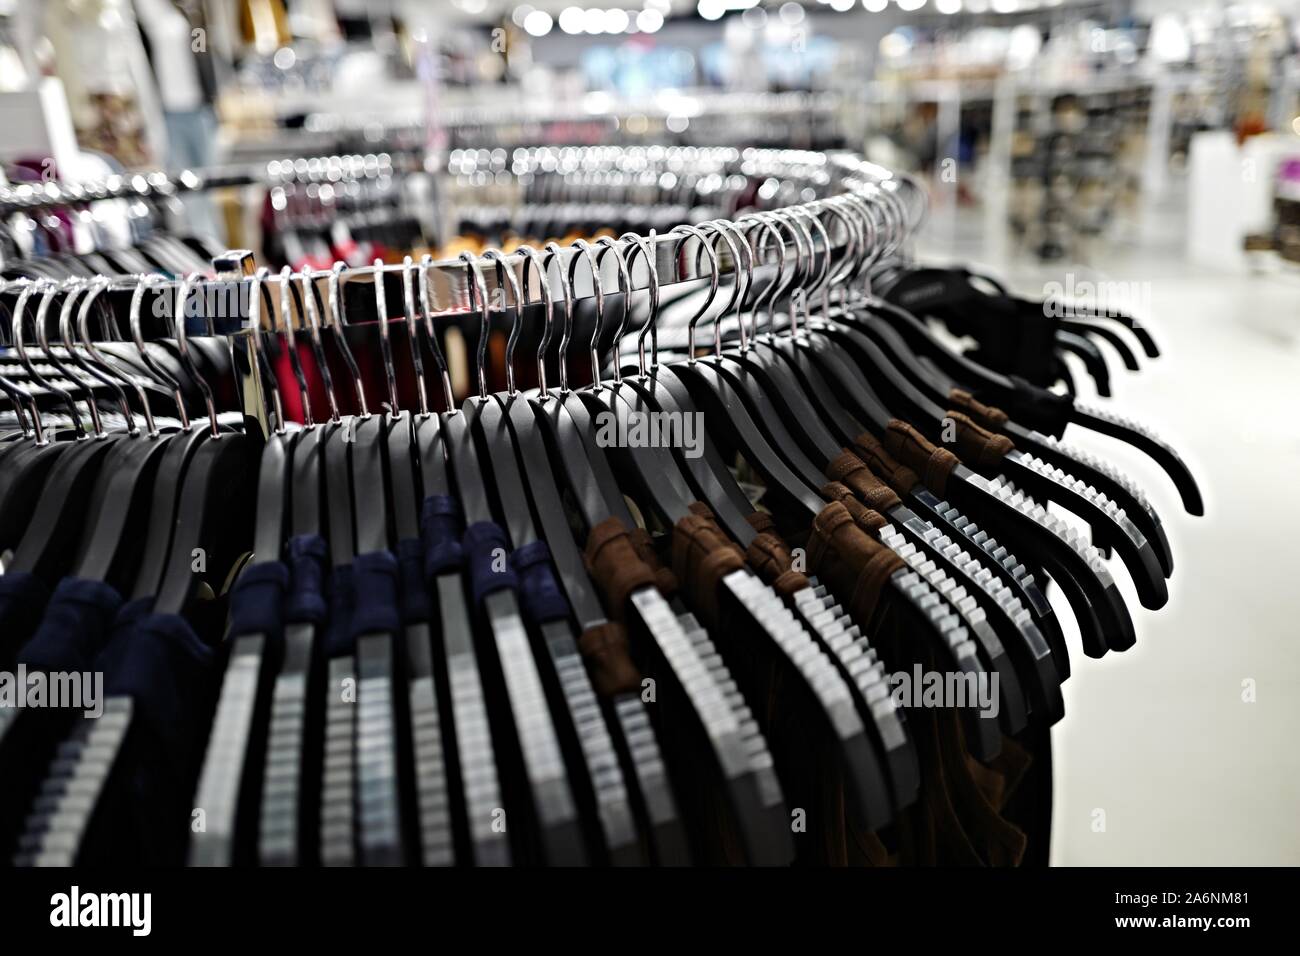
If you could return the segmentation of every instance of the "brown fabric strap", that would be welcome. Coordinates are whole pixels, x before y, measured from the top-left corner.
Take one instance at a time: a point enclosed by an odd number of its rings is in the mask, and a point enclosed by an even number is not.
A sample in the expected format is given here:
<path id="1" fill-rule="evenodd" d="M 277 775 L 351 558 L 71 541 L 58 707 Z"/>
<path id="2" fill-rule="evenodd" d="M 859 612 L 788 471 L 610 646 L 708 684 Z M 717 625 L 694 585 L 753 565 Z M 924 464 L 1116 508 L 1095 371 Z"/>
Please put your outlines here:
<path id="1" fill-rule="evenodd" d="M 969 416 L 957 411 L 949 411 L 946 416 L 956 424 L 956 447 L 958 457 L 970 467 L 982 470 L 996 468 L 1006 455 L 1015 448 L 1011 439 L 1004 435 L 992 433 L 974 422 Z"/>
<path id="2" fill-rule="evenodd" d="M 811 585 L 805 574 L 793 568 L 793 557 L 787 543 L 773 532 L 769 531 L 758 534 L 747 549 L 746 560 L 759 576 L 783 597 L 788 597 Z"/>
<path id="3" fill-rule="evenodd" d="M 908 423 L 895 419 L 890 422 L 882 439 L 885 450 L 895 459 L 910 468 L 920 476 L 921 480 L 930 490 L 940 495 L 945 494 L 947 478 L 959 463 L 958 457 L 946 449 L 937 447 Z"/>
<path id="4" fill-rule="evenodd" d="M 880 441 L 868 433 L 864 433 L 853 440 L 854 449 L 863 462 L 893 490 L 899 495 L 906 495 L 920 482 L 920 478 L 915 471 L 893 458 Z"/>
<path id="5" fill-rule="evenodd" d="M 630 656 L 626 631 L 622 624 L 615 622 L 606 622 L 586 629 L 578 640 L 579 650 L 587 663 L 593 686 L 599 695 L 607 697 L 640 690 L 641 676 Z"/>
<path id="6" fill-rule="evenodd" d="M 831 481 L 840 483 L 850 488 L 861 501 L 875 511 L 886 511 L 901 504 L 899 497 L 893 490 L 873 474 L 864 461 L 850 450 L 846 449 L 827 465 L 826 474 Z"/>
<path id="7" fill-rule="evenodd" d="M 765 512 L 753 511 L 745 516 L 747 523 L 758 533 L 771 532 L 775 532 L 775 523 L 771 515 Z"/>
<path id="8" fill-rule="evenodd" d="M 997 429 L 1006 424 L 1009 419 L 1008 415 L 999 408 L 981 403 L 968 392 L 954 387 L 950 392 L 948 397 L 953 406 L 963 411 L 978 423 L 989 429 Z"/>
<path id="9" fill-rule="evenodd" d="M 809 546 L 810 569 L 828 583 L 834 593 L 845 599 L 849 611 L 863 629 L 870 626 L 889 576 L 906 565 L 902 558 L 870 537 L 858 526 L 844 503 L 837 501 L 827 504 L 814 520 Z"/>
<path id="10" fill-rule="evenodd" d="M 868 507 L 860 501 L 848 487 L 838 482 L 830 482 L 821 489 L 822 495 L 830 500 L 841 502 L 848 510 L 857 526 L 868 532 L 876 531 L 888 523 L 888 519 L 877 511 Z"/>
<path id="11" fill-rule="evenodd" d="M 671 598 L 679 589 L 679 582 L 671 569 L 662 564 L 650 533 L 643 528 L 637 527 L 629 530 L 629 538 L 638 556 L 654 571 L 657 588 L 665 598 Z"/>
<path id="12" fill-rule="evenodd" d="M 906 566 L 904 560 L 891 550 L 883 547 L 861 567 L 848 604 L 850 612 L 864 627 L 872 620 L 884 589 L 891 575 Z M 855 526 L 856 532 L 866 535 Z"/>
<path id="13" fill-rule="evenodd" d="M 626 528 L 618 518 L 612 516 L 591 529 L 584 552 L 585 562 L 592 577 L 604 592 L 611 617 L 619 621 L 623 619 L 627 598 L 635 589 L 657 584 L 654 570 L 639 557 Z"/>
<path id="14" fill-rule="evenodd" d="M 744 554 L 722 533 L 710 512 L 705 514 L 694 508 L 693 513 L 679 520 L 673 530 L 673 569 L 680 583 L 691 597 L 696 611 L 706 625 L 715 623 L 718 618 L 718 585 L 724 576 L 744 566 Z"/>

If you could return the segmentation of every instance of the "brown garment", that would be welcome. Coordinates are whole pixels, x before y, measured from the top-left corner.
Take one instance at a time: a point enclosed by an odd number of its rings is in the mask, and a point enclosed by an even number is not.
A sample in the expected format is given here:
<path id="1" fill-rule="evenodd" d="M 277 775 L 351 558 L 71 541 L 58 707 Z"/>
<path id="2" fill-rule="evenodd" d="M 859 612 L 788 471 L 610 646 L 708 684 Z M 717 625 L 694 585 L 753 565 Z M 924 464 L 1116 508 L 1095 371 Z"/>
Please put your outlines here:
<path id="1" fill-rule="evenodd" d="M 882 440 L 885 450 L 895 459 L 910 468 L 919 475 L 922 482 L 936 494 L 944 495 L 947 479 L 960 461 L 952 452 L 934 445 L 912 426 L 905 422 L 896 419 L 889 422 Z"/>
<path id="2" fill-rule="evenodd" d="M 887 518 L 863 504 L 848 487 L 837 482 L 831 482 L 821 488 L 821 493 L 830 500 L 842 503 L 850 513 L 858 527 L 869 533 L 873 533 L 889 523 Z"/>
<path id="3" fill-rule="evenodd" d="M 657 584 L 654 570 L 639 557 L 627 529 L 617 517 L 611 517 L 594 527 L 589 534 L 584 553 L 585 562 L 592 577 L 606 597 L 609 613 L 617 622 L 624 619 L 626 602 L 631 593 L 638 588 Z"/>
<path id="4" fill-rule="evenodd" d="M 963 411 L 974 420 L 985 427 L 994 430 L 999 429 L 1008 422 L 1009 418 L 1007 414 L 999 408 L 983 404 L 977 400 L 968 392 L 954 387 L 950 392 L 948 397 L 953 406 Z"/>
<path id="5" fill-rule="evenodd" d="M 848 487 L 856 497 L 874 511 L 884 512 L 902 503 L 897 494 L 887 485 L 873 474 L 864 461 L 849 449 L 845 449 L 826 466 L 825 473 L 830 481 Z"/>
<path id="6" fill-rule="evenodd" d="M 626 692 L 640 691 L 641 675 L 630 656 L 626 630 L 621 623 L 609 621 L 589 628 L 579 637 L 578 646 L 588 668 L 594 689 L 602 696 L 611 697 Z"/>
<path id="7" fill-rule="evenodd" d="M 678 590 L 678 581 L 671 569 L 663 565 L 660 559 L 652 537 L 645 529 L 637 527 L 629 530 L 629 538 L 637 554 L 655 573 L 655 582 L 658 589 L 665 598 L 671 598 Z"/>
<path id="8" fill-rule="evenodd" d="M 845 505 L 840 502 L 831 502 L 815 517 L 808 547 L 809 568 L 845 602 L 846 609 L 865 631 L 875 615 L 879 600 L 891 575 L 906 566 L 902 558 L 867 535 L 856 523 Z"/>
<path id="9" fill-rule="evenodd" d="M 811 585 L 803 571 L 795 569 L 793 555 L 789 547 L 776 531 L 770 515 L 755 511 L 746 517 L 748 522 L 758 533 L 746 551 L 746 560 L 750 567 L 783 598 L 788 598 Z"/>
<path id="10" fill-rule="evenodd" d="M 673 529 L 673 570 L 680 584 L 686 592 L 701 621 L 708 627 L 718 622 L 718 583 L 728 574 L 744 566 L 744 553 L 722 533 L 711 513 L 704 514 L 696 512 L 679 520 Z"/>
<path id="11" fill-rule="evenodd" d="M 587 629 L 579 639 L 579 648 L 588 665 L 595 688 L 605 697 L 626 691 L 639 689 L 641 676 L 630 655 L 626 630 L 623 624 L 627 601 L 633 591 L 656 583 L 655 571 L 638 557 L 627 530 L 619 519 L 611 517 L 591 530 L 584 553 L 585 562 L 592 577 L 605 595 L 607 608 L 613 620 Z"/>
<path id="12" fill-rule="evenodd" d="M 863 462 L 894 491 L 899 495 L 906 495 L 920 482 L 920 478 L 915 471 L 894 459 L 881 442 L 868 433 L 864 433 L 853 440 L 854 449 Z"/>
<path id="13" fill-rule="evenodd" d="M 962 412 L 950 411 L 946 415 L 956 425 L 955 443 L 957 454 L 963 463 L 978 470 L 987 471 L 997 468 L 1007 453 L 1015 449 L 1011 438 L 990 432 L 977 424 Z"/>

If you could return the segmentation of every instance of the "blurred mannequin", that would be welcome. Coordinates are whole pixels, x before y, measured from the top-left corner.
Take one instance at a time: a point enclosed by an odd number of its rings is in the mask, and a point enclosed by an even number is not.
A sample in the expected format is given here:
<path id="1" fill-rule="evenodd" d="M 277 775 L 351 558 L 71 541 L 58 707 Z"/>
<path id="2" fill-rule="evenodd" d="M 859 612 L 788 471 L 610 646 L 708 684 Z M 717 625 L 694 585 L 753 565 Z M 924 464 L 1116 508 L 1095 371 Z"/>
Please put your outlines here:
<path id="1" fill-rule="evenodd" d="M 137 16 L 151 65 L 158 84 L 169 146 L 169 167 L 172 171 L 210 166 L 214 162 L 216 121 L 212 105 L 216 93 L 205 29 L 196 25 L 179 5 L 168 0 L 136 0 Z M 194 231 L 219 237 L 211 203 L 205 195 L 185 197 Z"/>

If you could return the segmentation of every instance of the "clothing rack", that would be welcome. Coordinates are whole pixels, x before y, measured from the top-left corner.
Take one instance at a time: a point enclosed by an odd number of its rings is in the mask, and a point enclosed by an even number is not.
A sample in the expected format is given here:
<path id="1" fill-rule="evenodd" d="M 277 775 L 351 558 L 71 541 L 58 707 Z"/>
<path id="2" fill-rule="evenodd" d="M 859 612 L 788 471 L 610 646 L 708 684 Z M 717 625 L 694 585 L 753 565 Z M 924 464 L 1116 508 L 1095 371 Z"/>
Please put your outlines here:
<path id="1" fill-rule="evenodd" d="M 159 314 L 156 299 L 166 296 L 176 303 L 176 314 L 186 314 L 188 301 L 239 303 L 242 308 L 204 315 L 204 322 L 184 324 L 186 337 L 229 336 L 248 417 L 267 435 L 272 425 L 265 387 L 250 334 L 256 325 L 265 333 L 277 329 L 270 308 L 250 309 L 245 303 L 282 301 L 282 283 L 300 287 L 304 281 L 316 288 L 321 329 L 357 324 L 344 305 L 349 285 L 360 284 L 367 299 L 377 296 L 375 276 L 383 276 L 383 302 L 402 303 L 407 272 L 432 316 L 488 316 L 478 302 L 509 307 L 559 303 L 550 290 L 537 290 L 536 269 L 558 269 L 571 276 L 565 303 L 576 309 L 616 293 L 633 295 L 712 280 L 715 288 L 723 272 L 736 270 L 714 222 L 715 242 L 724 255 L 714 263 L 701 253 L 700 234 L 685 226 L 649 236 L 625 235 L 620 242 L 635 244 L 640 250 L 622 276 L 608 257 L 579 248 L 547 247 L 545 254 L 499 253 L 453 260 L 392 263 L 271 274 L 258 268 L 250 251 L 232 250 L 214 260 L 212 278 L 192 276 L 176 280 L 135 277 L 39 284 L 33 289 L 45 297 L 90 290 L 122 299 L 133 298 L 142 315 Z M 676 148 L 654 149 L 599 147 L 584 149 L 539 149 L 519 153 L 510 175 L 530 183 L 541 175 L 580 186 L 583 176 L 605 177 L 637 170 L 655 177 L 691 166 L 697 174 L 721 177 L 730 168 L 775 184 L 770 195 L 786 214 L 818 216 L 858 206 L 880 210 L 881 226 L 875 243 L 857 243 L 861 261 L 895 252 L 924 220 L 925 193 L 918 183 L 848 153 L 827 154 L 808 151 Z M 126 190 L 164 194 L 172 183 L 188 183 L 191 188 L 256 181 L 248 171 L 212 175 L 144 176 L 135 181 L 46 191 L 44 205 L 73 203 Z M 268 165 L 267 172 L 285 180 L 358 170 L 376 177 L 396 165 L 378 156 L 301 159 Z M 815 265 L 844 250 L 845 233 L 834 247 L 804 246 L 794 230 L 766 228 L 764 240 L 780 261 Z M 647 350 L 657 351 L 659 330 L 651 325 L 637 336 L 638 357 L 644 367 Z M 449 158 L 449 169 L 473 176 L 482 154 Z M 176 331 L 157 325 L 142 337 L 174 338 Z M 792 205 L 778 204 L 792 195 L 821 197 Z M 681 255 L 685 244 L 696 245 L 695 255 Z M 146 286 L 142 296 L 132 296 L 139 285 Z M 581 257 L 587 271 L 575 267 Z"/>
<path id="2" fill-rule="evenodd" d="M 38 184 L 24 183 L 0 189 L 0 215 L 71 206 L 116 199 L 152 200 L 231 187 L 258 185 L 270 186 L 332 179 L 371 179 L 419 169 L 417 153 L 397 151 L 374 153 L 290 158 L 247 166 L 210 168 L 169 173 L 161 170 L 113 175 L 103 180 L 78 183 L 49 182 Z"/>

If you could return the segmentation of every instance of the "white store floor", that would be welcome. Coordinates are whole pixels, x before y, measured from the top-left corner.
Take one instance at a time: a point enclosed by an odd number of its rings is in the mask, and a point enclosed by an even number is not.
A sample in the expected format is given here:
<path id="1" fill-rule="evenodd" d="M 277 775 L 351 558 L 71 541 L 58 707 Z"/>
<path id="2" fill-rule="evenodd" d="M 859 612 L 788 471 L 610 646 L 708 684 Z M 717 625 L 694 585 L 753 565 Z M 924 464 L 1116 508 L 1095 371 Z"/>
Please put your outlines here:
<path id="1" fill-rule="evenodd" d="M 1300 477 L 1300 271 L 1264 276 L 1233 275 L 1186 265 L 1176 249 L 1114 245 L 1087 266 L 1006 261 L 989 268 L 1020 293 L 1041 298 L 1045 282 L 1086 279 L 1137 283 L 1151 310 L 1144 318 L 1164 353 L 1137 372 L 1125 372 L 1114 350 L 1105 345 L 1114 398 L 1095 400 L 1154 428 L 1178 450 L 1196 475 L 1207 504 L 1204 518 L 1186 515 L 1170 480 L 1150 459 L 1116 441 L 1070 427 L 1066 439 L 1107 456 L 1146 489 L 1164 524 L 1176 559 L 1168 605 L 1157 612 L 1142 609 L 1118 559 L 1112 561 L 1134 618 L 1139 643 L 1127 652 L 1089 660 L 1072 640 L 1073 677 L 1066 683 L 1066 718 L 1054 729 L 1055 795 L 1052 860 L 1055 865 L 1300 864 Z M 979 244 L 962 241 L 958 260 L 981 262 Z M 1082 395 L 1092 399 L 1091 381 L 1075 366 Z"/>

